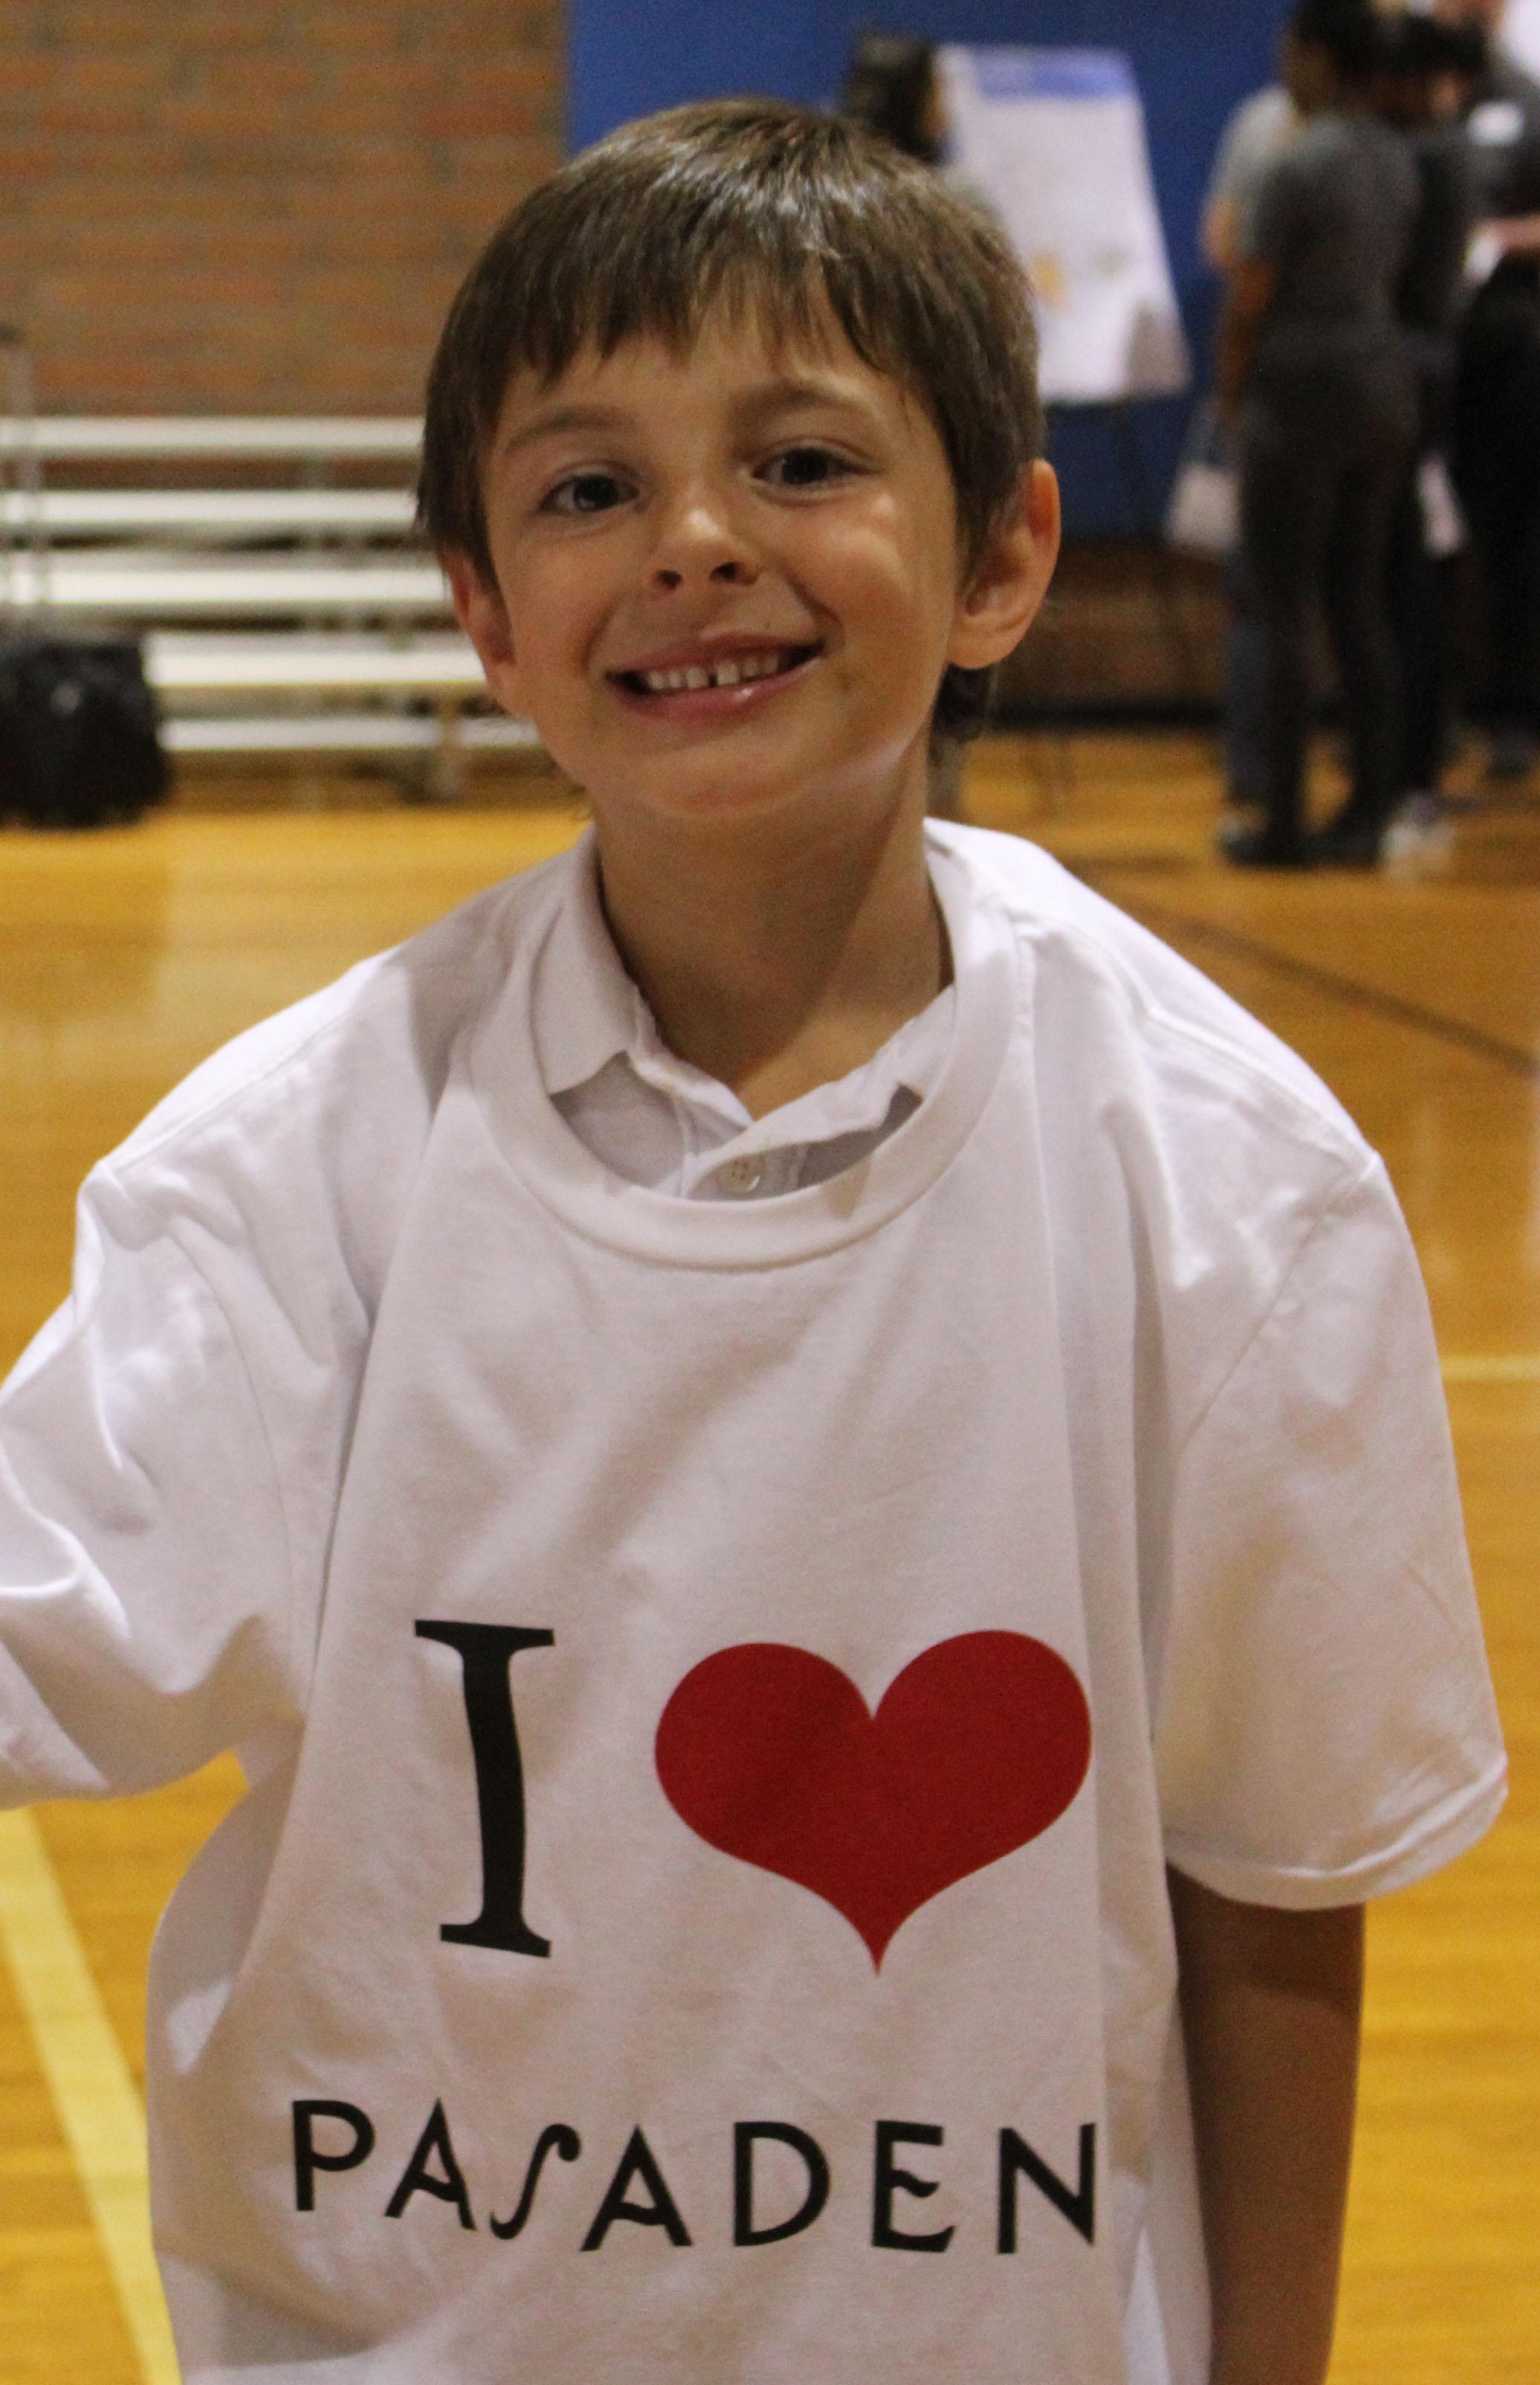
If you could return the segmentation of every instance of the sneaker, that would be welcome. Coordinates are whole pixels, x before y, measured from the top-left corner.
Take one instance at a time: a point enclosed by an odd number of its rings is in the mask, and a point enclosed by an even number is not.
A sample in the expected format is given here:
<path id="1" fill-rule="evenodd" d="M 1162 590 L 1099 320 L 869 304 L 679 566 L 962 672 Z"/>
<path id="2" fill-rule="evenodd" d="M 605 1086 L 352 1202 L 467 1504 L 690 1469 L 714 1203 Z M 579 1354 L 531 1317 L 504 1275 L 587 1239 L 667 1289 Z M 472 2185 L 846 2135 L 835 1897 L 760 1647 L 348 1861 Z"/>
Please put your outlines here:
<path id="1" fill-rule="evenodd" d="M 1438 874 L 1448 867 L 1453 848 L 1453 831 L 1441 797 L 1434 792 L 1419 792 L 1408 797 L 1394 814 L 1382 841 L 1381 858 L 1389 874 L 1410 880 Z"/>

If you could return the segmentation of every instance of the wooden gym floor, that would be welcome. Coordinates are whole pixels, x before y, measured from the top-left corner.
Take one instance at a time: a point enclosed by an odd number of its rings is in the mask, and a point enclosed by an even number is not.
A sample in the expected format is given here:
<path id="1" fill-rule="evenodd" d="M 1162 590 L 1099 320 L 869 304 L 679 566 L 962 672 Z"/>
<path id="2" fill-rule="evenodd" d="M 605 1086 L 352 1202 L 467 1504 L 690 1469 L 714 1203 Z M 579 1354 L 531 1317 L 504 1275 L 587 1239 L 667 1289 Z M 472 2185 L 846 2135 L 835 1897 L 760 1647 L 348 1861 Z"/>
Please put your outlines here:
<path id="1" fill-rule="evenodd" d="M 994 741 L 973 757 L 968 803 L 976 820 L 1037 837 L 1173 943 L 1304 1052 L 1385 1153 L 1419 1243 L 1437 1318 L 1483 1600 L 1515 1768 L 1511 1805 L 1493 1835 L 1459 1866 L 1375 1911 L 1360 2131 L 1335 2385 L 1530 2385 L 1540 2373 L 1540 788 L 1461 817 L 1449 872 L 1438 880 L 1239 876 L 1211 859 L 1213 763 L 1198 739 L 1106 737 Z M 557 785 L 529 773 L 479 783 L 464 809 L 410 812 L 363 780 L 306 787 L 207 777 L 144 828 L 80 840 L 0 835 L 0 1365 L 8 1363 L 66 1288 L 72 1187 L 157 1095 L 220 1040 L 575 834 L 579 816 Z M 0 1820 L 0 2385 L 168 2385 L 175 2374 L 145 2241 L 139 2129 L 144 1959 L 155 1917 L 188 1859 L 238 1789 L 231 1766 L 162 1793 L 103 1807 L 56 1807 Z"/>

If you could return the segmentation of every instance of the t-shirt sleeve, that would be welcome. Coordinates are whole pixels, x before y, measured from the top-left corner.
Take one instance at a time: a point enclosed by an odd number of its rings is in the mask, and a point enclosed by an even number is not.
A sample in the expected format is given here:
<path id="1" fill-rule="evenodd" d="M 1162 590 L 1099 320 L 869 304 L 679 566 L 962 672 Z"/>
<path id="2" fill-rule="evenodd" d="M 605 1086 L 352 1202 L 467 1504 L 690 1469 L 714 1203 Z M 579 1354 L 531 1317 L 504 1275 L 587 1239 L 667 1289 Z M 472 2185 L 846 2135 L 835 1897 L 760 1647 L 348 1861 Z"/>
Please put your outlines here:
<path id="1" fill-rule="evenodd" d="M 1223 202 L 1248 203 L 1258 177 L 1285 142 L 1292 124 L 1292 112 L 1280 93 L 1270 87 L 1240 104 L 1228 118 L 1214 157 L 1204 199 L 1205 210 Z"/>
<path id="2" fill-rule="evenodd" d="M 1244 179 L 1248 162 L 1248 103 L 1243 103 L 1227 120 L 1215 154 L 1204 196 L 1205 210 L 1233 199 L 1237 195 L 1237 186 Z"/>
<path id="3" fill-rule="evenodd" d="M 1265 1317 L 1186 1441 L 1174 1495 L 1171 1604 L 1157 1698 L 1156 1751 L 1170 1862 L 1215 1892 L 1241 1901 L 1302 1908 L 1353 1902 L 1405 1884 L 1452 1858 L 1488 1827 L 1504 1800 L 1506 1767 L 1470 1574 L 1431 1320 L 1409 1235 L 1377 1161 L 1316 1222 Z"/>
<path id="4" fill-rule="evenodd" d="M 93 1200 L 90 1187 L 81 1207 L 73 1295 L 31 1347 L 0 1394 L 0 1805 L 39 1797 L 137 1790 L 186 1774 L 217 1753 L 257 1737 L 293 1712 L 290 1567 L 284 1515 L 262 1415 L 228 1317 L 172 1226 L 141 1215 L 122 1197 Z"/>

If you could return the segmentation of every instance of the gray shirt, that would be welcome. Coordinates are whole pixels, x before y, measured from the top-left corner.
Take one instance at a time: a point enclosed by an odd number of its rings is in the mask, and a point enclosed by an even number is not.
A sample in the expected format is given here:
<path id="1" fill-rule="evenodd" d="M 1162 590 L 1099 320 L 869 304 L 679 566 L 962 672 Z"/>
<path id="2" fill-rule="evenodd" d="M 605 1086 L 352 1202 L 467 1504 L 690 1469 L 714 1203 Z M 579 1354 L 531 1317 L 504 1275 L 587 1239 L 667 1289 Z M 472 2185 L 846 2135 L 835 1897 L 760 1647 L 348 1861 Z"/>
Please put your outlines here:
<path id="1" fill-rule="evenodd" d="M 1259 369 L 1364 357 L 1397 348 L 1396 293 L 1407 258 L 1419 195 L 1418 178 L 1407 141 L 1378 121 L 1358 115 L 1323 114 L 1311 119 L 1264 173 L 1245 234 L 1245 255 L 1277 269 L 1277 286 L 1259 335 L 1255 364 Z"/>
<path id="2" fill-rule="evenodd" d="M 1256 194 L 1268 168 L 1298 133 L 1301 120 L 1286 91 L 1274 84 L 1253 94 L 1234 110 L 1225 126 L 1212 168 L 1204 201 L 1205 215 L 1219 204 L 1235 208 L 1239 242 L 1244 246 Z"/>

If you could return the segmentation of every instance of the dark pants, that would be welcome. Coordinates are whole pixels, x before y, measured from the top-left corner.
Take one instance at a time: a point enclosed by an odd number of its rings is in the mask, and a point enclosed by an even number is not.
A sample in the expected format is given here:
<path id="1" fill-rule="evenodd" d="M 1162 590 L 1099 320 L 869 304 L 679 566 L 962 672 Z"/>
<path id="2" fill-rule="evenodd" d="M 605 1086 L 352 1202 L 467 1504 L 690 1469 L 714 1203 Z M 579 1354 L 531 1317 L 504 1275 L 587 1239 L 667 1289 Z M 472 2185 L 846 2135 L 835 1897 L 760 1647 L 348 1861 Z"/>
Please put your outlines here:
<path id="1" fill-rule="evenodd" d="M 1397 357 L 1255 375 L 1240 414 L 1239 439 L 1243 556 L 1263 655 L 1262 721 L 1266 757 L 1264 793 L 1270 834 L 1285 844 L 1300 837 L 1310 711 L 1310 629 L 1317 606 L 1323 607 L 1345 708 L 1352 778 L 1348 817 L 1355 827 L 1376 829 L 1387 818 L 1398 792 L 1400 718 L 1397 664 L 1386 598 L 1386 556 L 1392 515 L 1415 443 L 1416 417 L 1410 376 Z"/>
<path id="2" fill-rule="evenodd" d="M 1401 698 L 1398 793 L 1436 791 L 1451 741 L 1456 667 L 1451 558 L 1429 554 L 1418 474 L 1420 455 L 1404 479 L 1394 506 L 1389 546 L 1389 606 L 1398 661 Z"/>
<path id="3" fill-rule="evenodd" d="M 1266 749 L 1263 727 L 1265 691 L 1265 659 L 1254 614 L 1252 594 L 1242 555 L 1237 552 L 1227 559 L 1224 581 L 1228 608 L 1223 709 L 1223 738 L 1226 788 L 1232 803 L 1260 806 L 1266 801 Z"/>
<path id="4" fill-rule="evenodd" d="M 1540 293 L 1527 300 L 1521 292 L 1506 302 L 1478 302 L 1469 323 L 1460 363 L 1456 403 L 1456 457 L 1459 481 L 1486 590 L 1491 656 L 1489 704 L 1499 723 L 1540 732 Z"/>

